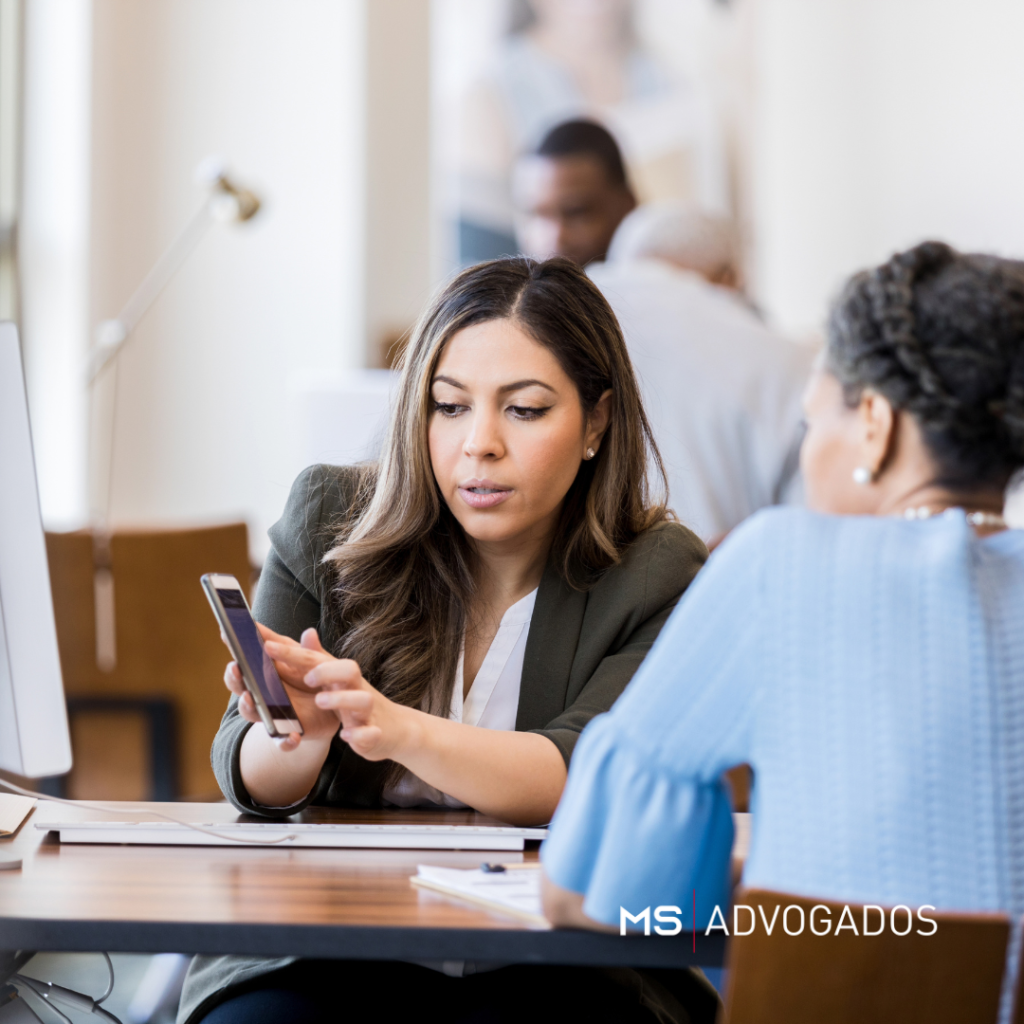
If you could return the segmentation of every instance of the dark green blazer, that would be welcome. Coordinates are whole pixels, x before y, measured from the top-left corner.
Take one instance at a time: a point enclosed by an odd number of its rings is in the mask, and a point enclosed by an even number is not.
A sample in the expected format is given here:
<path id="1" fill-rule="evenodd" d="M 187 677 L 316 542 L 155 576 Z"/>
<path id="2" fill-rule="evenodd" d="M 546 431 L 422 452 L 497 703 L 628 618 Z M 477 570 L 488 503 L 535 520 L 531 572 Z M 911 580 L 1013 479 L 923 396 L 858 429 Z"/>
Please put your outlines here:
<path id="1" fill-rule="evenodd" d="M 581 731 L 594 716 L 609 710 L 638 668 L 679 599 L 707 557 L 703 543 L 689 530 L 675 522 L 661 523 L 636 539 L 618 564 L 611 568 L 586 592 L 572 590 L 549 565 L 540 583 L 527 640 L 516 728 L 549 736 L 568 763 Z M 254 606 L 255 617 L 276 631 L 298 639 L 305 628 L 317 627 L 324 646 L 331 650 L 339 638 L 339 626 L 328 614 L 327 590 L 331 585 L 331 569 L 321 559 L 333 545 L 337 526 L 352 501 L 356 473 L 350 469 L 318 465 L 304 471 L 294 484 L 282 519 L 269 530 L 272 546 L 261 577 Z M 295 958 L 195 957 L 186 979 L 178 1021 L 198 1019 L 229 994 L 227 990 L 293 962 Z M 384 765 L 359 758 L 339 737 L 335 739 L 315 788 L 303 803 L 287 810 L 292 813 L 309 803 L 379 807 Z M 212 762 L 223 792 L 239 809 L 271 816 L 284 813 L 255 805 L 242 784 L 239 767 L 240 745 L 249 726 L 237 713 L 237 699 L 232 697 L 213 745 Z"/>
<path id="2" fill-rule="evenodd" d="M 571 589 L 550 564 L 540 583 L 527 640 L 516 729 L 546 735 L 557 747 L 568 764 L 581 731 L 594 716 L 610 709 L 641 663 L 681 595 L 708 556 L 702 541 L 679 523 L 664 522 L 637 538 L 622 558 L 586 592 Z M 338 524 L 352 501 L 356 473 L 343 467 L 314 466 L 303 472 L 294 484 L 283 517 L 268 531 L 273 545 L 262 573 L 254 606 L 255 618 L 280 633 L 298 639 L 305 628 L 316 628 L 325 647 L 331 651 L 340 639 L 339 624 L 331 617 L 326 597 L 333 578 L 322 556 L 333 546 Z M 378 807 L 387 762 L 367 762 L 336 737 L 315 787 L 303 803 L 287 811 L 293 813 L 307 804 Z M 232 697 L 213 745 L 212 763 L 222 790 L 239 809 L 271 816 L 284 814 L 254 804 L 242 784 L 239 766 L 240 746 L 250 725 L 237 714 L 237 699 Z"/>

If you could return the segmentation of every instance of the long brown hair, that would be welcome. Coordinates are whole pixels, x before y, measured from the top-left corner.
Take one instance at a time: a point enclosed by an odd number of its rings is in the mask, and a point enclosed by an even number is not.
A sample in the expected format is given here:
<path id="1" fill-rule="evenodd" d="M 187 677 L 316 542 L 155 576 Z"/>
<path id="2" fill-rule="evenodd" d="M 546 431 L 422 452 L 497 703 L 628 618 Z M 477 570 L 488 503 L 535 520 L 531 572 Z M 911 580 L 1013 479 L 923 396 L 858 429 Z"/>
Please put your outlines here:
<path id="1" fill-rule="evenodd" d="M 663 500 L 651 498 L 647 465 L 652 463 L 664 487 L 664 473 L 617 320 L 601 293 L 576 265 L 562 257 L 541 262 L 516 257 L 484 263 L 463 271 L 444 288 L 419 320 L 403 358 L 400 383 L 380 464 L 364 470 L 355 504 L 325 560 L 333 565 L 332 609 L 342 628 L 336 655 L 357 660 L 366 678 L 393 701 L 446 715 L 474 587 L 472 545 L 442 497 L 434 477 L 428 447 L 432 379 L 443 348 L 453 335 L 472 324 L 508 319 L 553 353 L 578 390 L 585 414 L 590 415 L 604 390 L 613 390 L 611 422 L 596 458 L 582 463 L 565 499 L 550 557 L 565 580 L 576 589 L 586 589 L 641 532 L 668 516 Z"/>

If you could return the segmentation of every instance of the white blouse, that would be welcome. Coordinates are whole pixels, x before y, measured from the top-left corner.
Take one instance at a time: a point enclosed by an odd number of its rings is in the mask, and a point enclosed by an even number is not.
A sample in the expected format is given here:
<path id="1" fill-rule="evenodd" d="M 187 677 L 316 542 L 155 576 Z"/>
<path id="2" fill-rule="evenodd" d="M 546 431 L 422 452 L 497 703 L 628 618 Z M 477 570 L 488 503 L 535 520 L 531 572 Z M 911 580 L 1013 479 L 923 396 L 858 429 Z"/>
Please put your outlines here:
<path id="1" fill-rule="evenodd" d="M 464 700 L 464 649 L 460 654 L 449 716 L 450 720 L 489 729 L 510 731 L 515 729 L 526 646 L 537 593 L 536 589 L 507 609 L 468 693 Z M 400 807 L 435 806 L 462 808 L 466 805 L 426 783 L 413 773 L 408 772 L 382 794 L 384 803 Z"/>

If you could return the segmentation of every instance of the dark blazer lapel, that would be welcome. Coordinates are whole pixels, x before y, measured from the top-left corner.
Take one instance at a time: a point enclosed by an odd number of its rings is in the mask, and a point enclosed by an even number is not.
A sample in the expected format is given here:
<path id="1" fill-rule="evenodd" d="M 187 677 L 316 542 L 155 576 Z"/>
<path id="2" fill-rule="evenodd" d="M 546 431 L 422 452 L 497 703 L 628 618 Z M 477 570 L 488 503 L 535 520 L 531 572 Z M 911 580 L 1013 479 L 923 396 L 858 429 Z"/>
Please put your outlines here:
<path id="1" fill-rule="evenodd" d="M 581 632 L 588 597 L 587 593 L 570 588 L 550 563 L 539 586 L 526 644 L 516 727 L 520 731 L 543 728 L 565 710 L 569 680 Z"/>

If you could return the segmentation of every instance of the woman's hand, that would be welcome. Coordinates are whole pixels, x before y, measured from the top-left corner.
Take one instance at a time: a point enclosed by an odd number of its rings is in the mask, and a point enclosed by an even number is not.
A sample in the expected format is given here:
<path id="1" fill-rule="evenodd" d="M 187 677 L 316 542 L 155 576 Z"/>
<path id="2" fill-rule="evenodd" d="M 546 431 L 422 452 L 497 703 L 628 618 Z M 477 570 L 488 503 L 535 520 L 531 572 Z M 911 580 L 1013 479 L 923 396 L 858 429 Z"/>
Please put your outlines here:
<path id="1" fill-rule="evenodd" d="M 315 784 L 328 754 L 332 737 L 337 733 L 358 754 L 369 761 L 394 760 L 430 785 L 469 806 L 512 824 L 532 825 L 549 821 L 565 785 L 566 769 L 562 755 L 551 740 L 538 734 L 485 729 L 456 722 L 390 701 L 367 682 L 355 660 L 333 658 L 321 645 L 314 629 L 305 630 L 299 643 L 259 626 L 266 645 L 303 725 L 304 733 L 272 742 L 264 730 L 248 730 L 240 754 L 242 780 L 253 800 L 268 807 L 287 807 L 304 798 Z M 229 689 L 240 696 L 239 711 L 247 721 L 259 722 L 254 704 L 245 691 L 236 665 L 230 664 L 224 678 Z"/>
<path id="2" fill-rule="evenodd" d="M 322 648 L 315 629 L 307 629 L 303 634 L 300 643 L 279 634 L 260 624 L 256 624 L 264 640 L 267 653 L 271 657 L 304 729 L 304 734 L 294 733 L 276 740 L 277 747 L 284 752 L 295 750 L 303 740 L 330 738 L 338 731 L 338 721 L 335 715 L 321 710 L 314 701 L 315 693 L 303 681 L 303 676 L 314 666 L 325 660 L 335 660 Z M 225 686 L 239 697 L 238 711 L 242 718 L 253 723 L 261 722 L 255 703 L 246 689 L 236 662 L 228 662 L 224 676 Z"/>
<path id="3" fill-rule="evenodd" d="M 363 678 L 358 663 L 349 659 L 333 659 L 328 656 L 310 669 L 303 678 L 306 685 L 319 690 L 314 699 L 318 709 L 329 714 L 342 724 L 340 735 L 356 753 L 370 761 L 389 759 L 402 760 L 403 752 L 410 750 L 416 744 L 416 727 L 423 714 L 395 703 L 380 693 Z"/>
<path id="4" fill-rule="evenodd" d="M 257 624 L 265 643 L 266 654 L 272 659 L 303 728 L 303 734 L 293 733 L 285 737 L 271 738 L 264 728 L 246 730 L 239 754 L 242 783 L 255 804 L 273 808 L 286 808 L 296 804 L 310 793 L 328 756 L 332 740 L 338 729 L 336 716 L 319 708 L 314 700 L 315 694 L 301 680 L 311 667 L 327 660 L 335 660 L 321 647 L 315 629 L 306 629 L 299 643 Z M 237 663 L 230 662 L 224 676 L 226 687 L 239 698 L 238 708 L 240 716 L 249 723 L 261 722 L 254 701 L 245 688 Z"/>

